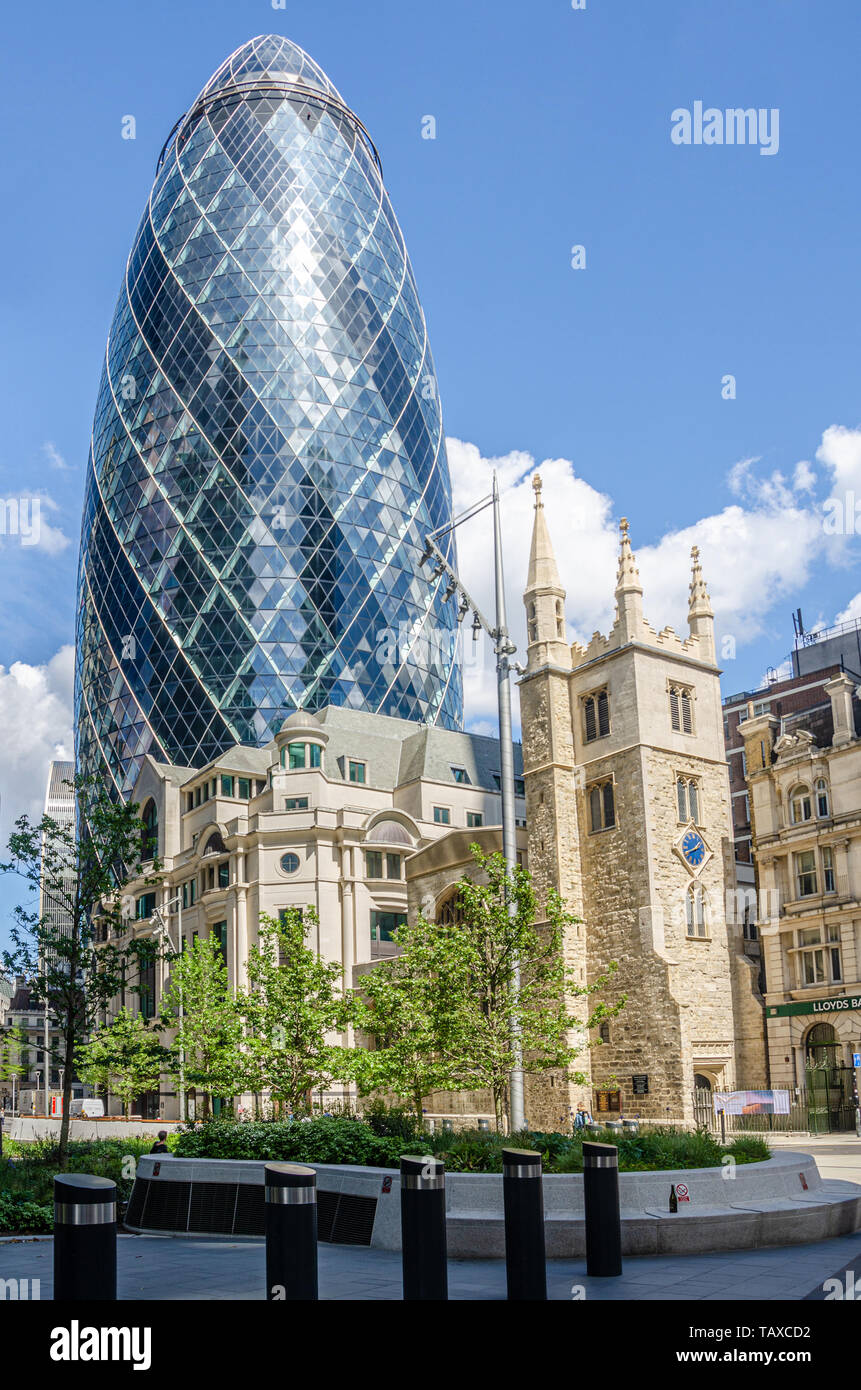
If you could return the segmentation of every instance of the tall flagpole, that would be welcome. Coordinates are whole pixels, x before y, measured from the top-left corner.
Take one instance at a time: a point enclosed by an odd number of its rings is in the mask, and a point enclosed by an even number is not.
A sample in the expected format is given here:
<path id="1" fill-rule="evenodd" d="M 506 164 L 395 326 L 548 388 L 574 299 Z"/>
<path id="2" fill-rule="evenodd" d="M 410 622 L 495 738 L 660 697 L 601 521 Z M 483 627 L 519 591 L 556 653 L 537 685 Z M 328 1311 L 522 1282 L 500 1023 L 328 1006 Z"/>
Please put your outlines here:
<path id="1" fill-rule="evenodd" d="M 514 873 L 516 862 L 515 792 L 509 658 L 511 646 L 507 628 L 498 483 L 495 471 L 493 477 L 494 560 L 496 608 L 496 639 L 495 643 L 498 696 L 502 814 L 502 840 L 505 865 L 507 910 L 511 919 L 516 918 L 517 906 L 514 891 Z M 520 1020 L 518 1014 L 520 995 L 520 961 L 515 957 L 513 967 L 514 1012 L 510 1026 L 514 1066 L 510 1073 L 510 1128 L 515 1133 L 525 1128 L 524 1090 Z"/>

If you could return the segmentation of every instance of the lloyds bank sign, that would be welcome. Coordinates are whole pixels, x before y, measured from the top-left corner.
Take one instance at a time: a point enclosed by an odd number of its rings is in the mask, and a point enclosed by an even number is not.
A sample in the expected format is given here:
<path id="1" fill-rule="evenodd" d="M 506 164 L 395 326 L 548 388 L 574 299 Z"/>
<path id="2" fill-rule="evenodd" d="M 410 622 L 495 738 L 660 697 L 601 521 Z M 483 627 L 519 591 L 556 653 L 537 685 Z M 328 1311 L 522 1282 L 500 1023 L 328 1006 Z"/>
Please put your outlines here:
<path id="1" fill-rule="evenodd" d="M 861 1010 L 861 993 L 850 996 L 838 996 L 831 998 L 792 1003 L 775 1006 L 769 1006 L 766 1011 L 768 1017 L 797 1015 L 802 1014 L 818 1014 L 825 1015 L 852 1010 Z"/>

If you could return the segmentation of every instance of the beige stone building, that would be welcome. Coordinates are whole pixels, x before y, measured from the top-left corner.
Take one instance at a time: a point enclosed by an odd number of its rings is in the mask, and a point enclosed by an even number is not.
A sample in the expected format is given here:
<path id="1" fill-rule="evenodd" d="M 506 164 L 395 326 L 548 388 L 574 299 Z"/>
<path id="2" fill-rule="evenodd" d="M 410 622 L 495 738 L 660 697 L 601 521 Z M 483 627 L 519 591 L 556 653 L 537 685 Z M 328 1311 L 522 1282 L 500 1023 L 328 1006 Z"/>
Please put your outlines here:
<path id="1" fill-rule="evenodd" d="M 584 1060 L 592 1081 L 588 1090 L 556 1082 L 532 1086 L 526 1110 L 533 1123 L 555 1122 L 577 1104 L 608 1105 L 658 1120 L 694 1118 L 694 1091 L 766 1084 L 761 1001 L 756 992 L 756 966 L 744 955 L 740 923 L 726 909 L 734 890 L 729 791 L 712 612 L 696 549 L 693 553 L 688 636 L 653 628 L 643 615 L 643 593 L 626 523 L 622 521 L 615 622 L 607 637 L 596 632 L 586 648 L 566 641 L 564 601 L 536 476 L 535 516 L 527 586 L 528 668 L 520 684 L 529 861 L 539 894 L 554 887 L 583 922 L 570 931 L 566 949 L 580 983 L 591 985 L 613 959 L 620 966 L 608 998 L 626 992 L 629 1004 L 602 1032 L 605 1041 Z"/>
<path id="2" fill-rule="evenodd" d="M 738 726 L 744 742 L 764 957 L 766 1021 L 771 1084 L 822 1092 L 807 1098 L 825 1128 L 854 1128 L 852 1055 L 861 1053 L 861 751 L 859 704 L 853 679 L 839 673 L 824 685 L 828 704 L 787 719 L 749 709 L 748 718 Z"/>
<path id="3" fill-rule="evenodd" d="M 175 951 L 181 939 L 214 936 L 221 945 L 232 988 L 247 987 L 247 951 L 257 940 L 260 914 L 272 916 L 289 907 L 314 907 L 320 920 L 309 943 L 327 960 L 339 962 L 348 985 L 395 950 L 391 934 L 406 918 L 412 861 L 422 882 L 421 901 L 433 911 L 438 901 L 430 883 L 441 864 L 456 879 L 473 840 L 488 850 L 501 847 L 498 741 L 339 707 L 328 707 L 315 715 L 298 711 L 287 718 L 274 742 L 261 749 L 236 744 L 204 768 L 175 767 L 145 758 L 132 798 L 140 805 L 149 845 L 164 865 L 163 883 L 155 889 L 142 881 L 127 888 L 127 933 L 146 938 L 159 932 Z M 155 962 L 116 1003 L 154 1017 L 165 983 L 165 963 Z M 173 1119 L 178 1115 L 178 1096 L 166 1080 L 159 1092 L 142 1097 L 138 1107 L 147 1117 Z M 515 746 L 516 808 L 520 854 L 526 851 L 521 755 Z M 439 1099 L 443 1112 L 471 1113 L 475 1098 Z M 326 1100 L 342 1098 L 340 1086 Z M 115 1097 L 109 1112 L 121 1113 Z"/>

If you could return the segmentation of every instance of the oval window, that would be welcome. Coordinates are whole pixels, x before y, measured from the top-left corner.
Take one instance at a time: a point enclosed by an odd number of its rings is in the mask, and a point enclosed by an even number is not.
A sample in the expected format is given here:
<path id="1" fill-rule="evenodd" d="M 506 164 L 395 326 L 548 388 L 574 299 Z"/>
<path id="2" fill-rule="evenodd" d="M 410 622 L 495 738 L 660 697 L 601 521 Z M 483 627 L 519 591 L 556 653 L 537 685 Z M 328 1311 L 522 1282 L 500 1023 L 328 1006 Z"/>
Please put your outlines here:
<path id="1" fill-rule="evenodd" d="M 283 855 L 280 861 L 280 865 L 283 872 L 287 874 L 293 874 L 299 869 L 300 865 L 299 856 L 291 852 Z"/>

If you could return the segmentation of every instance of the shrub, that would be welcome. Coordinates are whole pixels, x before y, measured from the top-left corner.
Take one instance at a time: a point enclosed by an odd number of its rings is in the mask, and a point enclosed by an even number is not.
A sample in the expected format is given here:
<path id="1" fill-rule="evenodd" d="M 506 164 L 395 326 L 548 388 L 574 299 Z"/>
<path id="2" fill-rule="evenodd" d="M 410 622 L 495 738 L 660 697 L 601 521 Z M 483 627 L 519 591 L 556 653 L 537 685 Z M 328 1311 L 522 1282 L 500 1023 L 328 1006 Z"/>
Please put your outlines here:
<path id="1" fill-rule="evenodd" d="M 11 1161 L 0 1163 L 0 1198 L 6 1195 L 20 1199 L 27 1198 L 39 1203 L 53 1203 L 53 1178 L 58 1170 L 58 1145 L 53 1139 L 21 1143 L 17 1150 L 22 1155 Z M 152 1140 L 128 1137 L 123 1139 L 74 1141 L 69 1144 L 67 1171 L 87 1173 L 112 1179 L 116 1182 L 119 1202 L 126 1201 L 130 1195 L 134 1179 L 124 1174 L 125 1160 L 131 1155 L 136 1164 L 141 1154 L 149 1152 Z"/>
<path id="2" fill-rule="evenodd" d="M 771 1151 L 766 1141 L 759 1136 L 749 1135 L 735 1137 L 727 1146 L 725 1152 L 732 1155 L 738 1163 L 765 1161 L 771 1156 Z"/>
<path id="3" fill-rule="evenodd" d="M 313 1120 L 266 1121 L 230 1124 L 215 1120 L 188 1128 L 179 1133 L 174 1150 L 179 1157 L 196 1157 L 271 1160 L 374 1166 L 397 1168 L 404 1149 L 404 1139 L 375 1134 L 367 1124 L 357 1118 L 324 1116 Z"/>
<path id="4" fill-rule="evenodd" d="M 380 1098 L 364 1106 L 361 1118 L 376 1135 L 412 1140 L 416 1139 L 422 1132 L 417 1123 L 415 1113 L 411 1108 L 400 1105 L 388 1105 Z"/>
<path id="5" fill-rule="evenodd" d="M 53 1205 L 40 1203 L 15 1196 L 0 1194 L 0 1232 L 7 1233 L 38 1234 L 51 1232 L 53 1228 Z"/>
<path id="6" fill-rule="evenodd" d="M 620 1168 L 624 1171 L 653 1171 L 662 1169 L 719 1167 L 725 1153 L 731 1153 L 739 1164 L 769 1158 L 768 1145 L 750 1135 L 736 1140 L 725 1149 L 709 1131 L 680 1131 L 672 1129 L 642 1129 L 637 1135 L 606 1132 L 588 1136 L 526 1130 L 510 1137 L 482 1130 L 438 1131 L 432 1135 L 412 1127 L 412 1134 L 377 1133 L 365 1119 L 345 1116 L 307 1120 L 225 1123 L 217 1119 L 185 1129 L 178 1137 L 173 1149 L 181 1157 L 275 1160 L 398 1168 L 402 1153 L 435 1154 L 451 1172 L 501 1172 L 503 1147 L 529 1149 L 542 1153 L 544 1172 L 582 1172 L 582 1145 L 585 1138 L 612 1143 L 618 1147 Z M 397 1128 L 388 1111 L 381 1126 Z"/>

